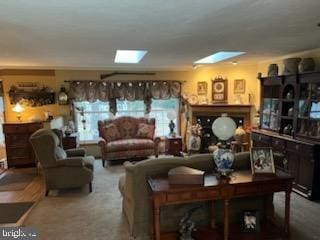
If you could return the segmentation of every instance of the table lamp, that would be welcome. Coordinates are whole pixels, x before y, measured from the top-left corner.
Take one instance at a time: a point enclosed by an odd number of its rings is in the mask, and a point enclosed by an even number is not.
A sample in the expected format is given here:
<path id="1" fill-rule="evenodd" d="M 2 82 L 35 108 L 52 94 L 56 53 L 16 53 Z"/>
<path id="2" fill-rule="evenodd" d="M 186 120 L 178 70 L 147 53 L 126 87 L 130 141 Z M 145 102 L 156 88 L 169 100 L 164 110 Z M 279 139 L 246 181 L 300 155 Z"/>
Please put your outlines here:
<path id="1" fill-rule="evenodd" d="M 228 140 L 233 136 L 236 129 L 236 124 L 232 118 L 228 117 L 227 118 L 227 114 L 222 114 L 222 116 L 218 118 L 213 122 L 212 126 L 212 130 L 215 136 L 221 141 L 218 145 L 218 148 L 214 151 L 213 155 L 214 161 L 217 167 L 217 171 L 223 176 L 226 176 L 233 171 L 231 168 L 234 160 L 234 156 L 227 143 L 227 139 Z"/>
<path id="2" fill-rule="evenodd" d="M 175 126 L 174 120 L 176 119 L 177 115 L 175 111 L 171 110 L 167 113 L 167 117 L 170 121 L 168 126 L 169 126 L 170 131 L 169 136 L 175 136 L 176 133 L 174 132 Z"/>
<path id="3" fill-rule="evenodd" d="M 12 108 L 12 112 L 13 111 L 17 113 L 16 116 L 19 122 L 20 120 L 21 122 L 21 112 L 25 111 L 24 110 L 24 109 L 19 103 L 15 103 L 17 104 Z"/>

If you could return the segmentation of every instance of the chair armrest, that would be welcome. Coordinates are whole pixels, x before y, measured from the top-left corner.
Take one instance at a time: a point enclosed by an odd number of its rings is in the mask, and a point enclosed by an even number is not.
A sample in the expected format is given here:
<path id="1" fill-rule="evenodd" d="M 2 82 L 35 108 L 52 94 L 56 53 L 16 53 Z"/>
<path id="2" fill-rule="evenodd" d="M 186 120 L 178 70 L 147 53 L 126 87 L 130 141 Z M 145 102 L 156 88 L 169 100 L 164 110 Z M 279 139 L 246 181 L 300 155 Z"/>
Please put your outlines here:
<path id="1" fill-rule="evenodd" d="M 68 158 L 60 160 L 57 161 L 57 165 L 60 166 L 78 167 L 82 167 L 84 166 L 84 162 L 82 158 L 74 157 L 70 157 L 72 158 Z"/>
<path id="2" fill-rule="evenodd" d="M 65 151 L 67 155 L 67 157 L 79 157 L 83 156 L 82 157 L 86 155 L 86 152 L 84 148 L 74 148 L 76 149 L 71 149 L 65 150 Z"/>
<path id="3" fill-rule="evenodd" d="M 107 143 L 105 139 L 100 137 L 98 140 L 98 145 L 103 148 L 105 147 Z"/>

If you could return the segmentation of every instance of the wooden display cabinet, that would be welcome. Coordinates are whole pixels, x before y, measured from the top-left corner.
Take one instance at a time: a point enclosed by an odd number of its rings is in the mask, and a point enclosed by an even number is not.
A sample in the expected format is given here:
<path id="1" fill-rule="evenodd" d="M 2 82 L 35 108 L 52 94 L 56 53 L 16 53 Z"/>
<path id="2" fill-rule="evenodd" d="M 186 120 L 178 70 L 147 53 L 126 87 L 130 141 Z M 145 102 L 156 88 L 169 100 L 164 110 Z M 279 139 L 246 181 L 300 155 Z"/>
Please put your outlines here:
<path id="1" fill-rule="evenodd" d="M 275 77 L 269 77 L 261 78 L 261 92 L 260 129 L 252 131 L 253 146 L 263 146 L 272 147 L 275 156 L 283 155 L 282 159 L 275 157 L 275 166 L 280 170 L 291 173 L 294 177 L 294 181 L 293 190 L 301 195 L 310 199 L 320 199 L 320 178 L 315 176 L 320 175 L 320 72 L 310 72 L 301 74 Z"/>

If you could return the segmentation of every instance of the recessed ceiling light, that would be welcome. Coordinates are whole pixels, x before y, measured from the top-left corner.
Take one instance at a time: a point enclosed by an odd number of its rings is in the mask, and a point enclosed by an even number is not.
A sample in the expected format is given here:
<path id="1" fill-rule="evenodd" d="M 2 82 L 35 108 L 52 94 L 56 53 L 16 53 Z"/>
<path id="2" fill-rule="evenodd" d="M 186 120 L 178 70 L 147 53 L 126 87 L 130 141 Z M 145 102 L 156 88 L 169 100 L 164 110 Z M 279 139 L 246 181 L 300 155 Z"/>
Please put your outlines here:
<path id="1" fill-rule="evenodd" d="M 222 51 L 198 60 L 193 63 L 198 64 L 210 64 L 222 61 L 228 59 L 244 54 L 246 52 L 232 51 Z"/>
<path id="2" fill-rule="evenodd" d="M 146 50 L 117 50 L 116 55 L 114 61 L 116 63 L 126 63 L 135 64 L 140 62 L 147 52 Z"/>
<path id="3" fill-rule="evenodd" d="M 233 65 L 237 65 L 239 63 L 236 61 L 232 61 L 231 64 Z"/>

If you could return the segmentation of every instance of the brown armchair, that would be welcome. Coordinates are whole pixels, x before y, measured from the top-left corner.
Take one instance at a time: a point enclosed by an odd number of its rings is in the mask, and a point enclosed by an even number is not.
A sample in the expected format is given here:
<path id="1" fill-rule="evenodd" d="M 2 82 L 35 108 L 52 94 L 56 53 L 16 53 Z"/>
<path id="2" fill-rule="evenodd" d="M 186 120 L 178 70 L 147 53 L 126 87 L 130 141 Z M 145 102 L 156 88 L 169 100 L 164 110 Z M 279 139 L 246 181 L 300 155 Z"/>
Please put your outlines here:
<path id="1" fill-rule="evenodd" d="M 145 157 L 152 155 L 158 156 L 158 145 L 160 141 L 160 138 L 154 136 L 155 132 L 155 118 L 137 118 L 126 116 L 108 120 L 98 121 L 98 127 L 100 139 L 99 144 L 101 151 L 103 167 L 105 165 L 105 161 L 109 161 L 121 159 L 129 159 Z"/>
<path id="2" fill-rule="evenodd" d="M 89 189 L 92 193 L 92 186 L 94 163 L 94 158 L 91 156 L 85 156 L 85 152 L 84 149 L 72 149 L 65 151 L 59 146 L 60 142 L 58 137 L 51 129 L 39 129 L 30 136 L 30 141 L 36 156 L 36 158 L 39 162 L 44 172 L 46 187 L 46 197 L 51 189 L 59 189 L 80 187 L 86 184 L 89 184 Z"/>

